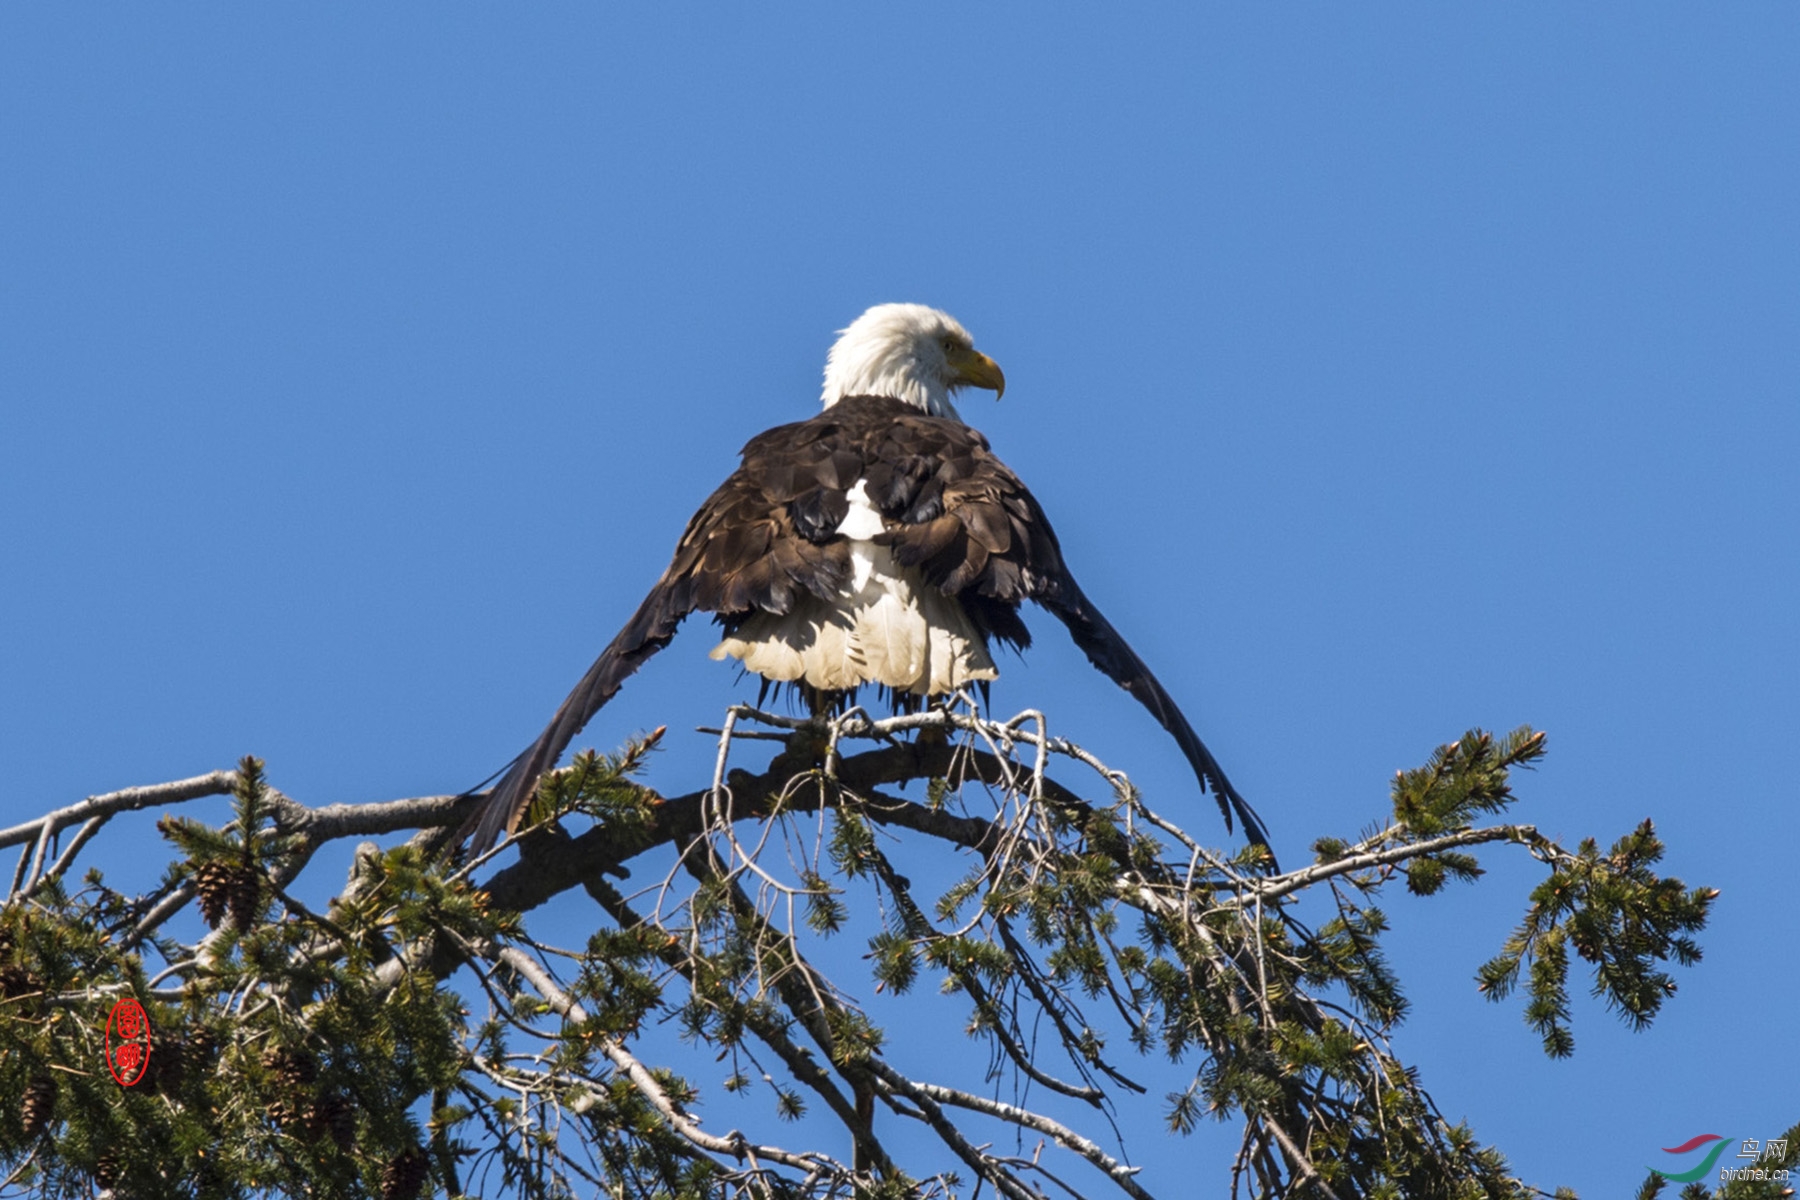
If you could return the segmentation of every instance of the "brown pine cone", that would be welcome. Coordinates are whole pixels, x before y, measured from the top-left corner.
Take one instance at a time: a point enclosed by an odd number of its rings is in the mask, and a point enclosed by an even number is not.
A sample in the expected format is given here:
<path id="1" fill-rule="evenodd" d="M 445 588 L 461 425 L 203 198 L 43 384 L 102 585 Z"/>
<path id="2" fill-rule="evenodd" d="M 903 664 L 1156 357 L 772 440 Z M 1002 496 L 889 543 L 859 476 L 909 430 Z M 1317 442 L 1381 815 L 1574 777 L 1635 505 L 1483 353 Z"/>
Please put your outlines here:
<path id="1" fill-rule="evenodd" d="M 216 1059 L 218 1047 L 216 1038 L 210 1029 L 201 1026 L 195 1028 L 182 1039 L 182 1051 L 185 1065 L 190 1066 L 202 1073 L 210 1071 Z"/>
<path id="2" fill-rule="evenodd" d="M 261 1061 L 264 1067 L 274 1072 L 278 1082 L 283 1088 L 296 1092 L 308 1088 L 317 1080 L 317 1064 L 310 1054 L 303 1050 L 284 1046 L 271 1046 L 263 1052 Z"/>
<path id="3" fill-rule="evenodd" d="M 216 929 L 225 914 L 236 871 L 232 865 L 220 860 L 211 860 L 199 864 L 194 871 L 193 878 L 198 897 L 201 916 L 210 928 Z"/>
<path id="4" fill-rule="evenodd" d="M 261 877 L 257 870 L 248 866 L 239 866 L 233 870 L 226 897 L 228 911 L 239 932 L 247 931 L 252 928 L 256 915 L 261 892 Z"/>
<path id="5" fill-rule="evenodd" d="M 42 1074 L 33 1079 L 27 1087 L 21 1100 L 20 1113 L 24 1136 L 27 1140 L 35 1139 L 46 1129 L 51 1119 L 58 1090 L 55 1078 L 48 1074 Z"/>
<path id="6" fill-rule="evenodd" d="M 166 1095 L 172 1094 L 180 1088 L 185 1075 L 187 1063 L 183 1042 L 177 1038 L 169 1038 L 157 1042 L 146 1066 L 140 1083 L 149 1090 Z"/>
<path id="7" fill-rule="evenodd" d="M 216 1054 L 216 1042 L 211 1033 L 202 1027 L 183 1033 L 178 1032 L 156 1043 L 142 1082 L 149 1089 L 163 1095 L 175 1095 L 191 1076 L 203 1077 L 211 1072 Z"/>
<path id="8" fill-rule="evenodd" d="M 341 1092 L 332 1092 L 323 1098 L 318 1105 L 318 1116 L 326 1131 L 341 1152 L 348 1153 L 353 1149 L 355 1137 L 355 1117 L 354 1108 L 349 1099 Z"/>
<path id="9" fill-rule="evenodd" d="M 383 1169 L 381 1183 L 381 1200 L 415 1200 L 425 1182 L 428 1172 L 428 1163 L 423 1150 L 415 1146 L 408 1149 L 391 1159 Z"/>
<path id="10" fill-rule="evenodd" d="M 271 1121 L 285 1132 L 309 1143 L 315 1143 L 324 1132 L 324 1123 L 318 1107 L 309 1097 L 279 1098 L 267 1104 L 265 1111 Z"/>
<path id="11" fill-rule="evenodd" d="M 7 999 L 28 994 L 42 989 L 39 981 L 24 967 L 12 964 L 0 966 L 0 999 Z"/>
<path id="12" fill-rule="evenodd" d="M 95 1184 L 101 1189 L 111 1189 L 119 1183 L 122 1177 L 121 1164 L 116 1152 L 108 1151 L 101 1155 L 95 1164 L 93 1172 Z"/>

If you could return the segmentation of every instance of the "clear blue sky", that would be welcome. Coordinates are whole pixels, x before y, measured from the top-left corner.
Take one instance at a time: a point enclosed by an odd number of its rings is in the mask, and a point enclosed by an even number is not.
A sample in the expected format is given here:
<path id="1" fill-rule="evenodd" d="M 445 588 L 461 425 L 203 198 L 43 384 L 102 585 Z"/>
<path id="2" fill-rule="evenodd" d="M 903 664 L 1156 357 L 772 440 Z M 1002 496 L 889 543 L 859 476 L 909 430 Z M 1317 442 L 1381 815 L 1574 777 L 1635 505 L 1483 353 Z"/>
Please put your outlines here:
<path id="1" fill-rule="evenodd" d="M 281 787 L 310 804 L 463 789 L 526 743 L 658 573 L 685 519 L 755 431 L 812 412 L 830 335 L 872 302 L 913 299 L 952 310 L 1008 372 L 1007 399 L 964 407 L 1045 503 L 1080 579 L 1184 705 L 1294 862 L 1318 834 L 1353 835 L 1384 811 L 1387 778 L 1470 726 L 1547 728 L 1552 752 L 1516 813 L 1556 836 L 1614 838 L 1648 815 L 1670 841 L 1669 870 L 1722 888 L 1705 958 L 1647 1035 L 1580 999 L 1573 1061 L 1547 1062 L 1514 1005 L 1480 1001 L 1471 977 L 1518 917 L 1533 871 L 1503 866 L 1479 887 L 1388 905 L 1415 1010 L 1396 1038 L 1450 1117 L 1467 1119 L 1533 1182 L 1616 1195 L 1669 1145 L 1699 1132 L 1766 1138 L 1796 1120 L 1793 946 L 1800 412 L 1800 9 L 1792 5 L 980 6 L 435 6 L 6 6 L 0 13 L 0 733 L 6 822 L 99 791 L 200 773 L 257 752 Z M 1040 707 L 1209 836 L 1217 831 L 1170 741 L 1040 619 L 1038 648 L 996 687 L 996 708 Z M 692 728 L 743 695 L 697 622 L 605 712 L 583 741 L 609 748 L 640 727 Z M 1165 1142 L 1137 1116 L 1129 1149 L 1170 1192 L 1230 1154 L 1231 1130 Z M 681 791 L 702 781 L 700 738 L 679 733 L 655 781 Z"/>

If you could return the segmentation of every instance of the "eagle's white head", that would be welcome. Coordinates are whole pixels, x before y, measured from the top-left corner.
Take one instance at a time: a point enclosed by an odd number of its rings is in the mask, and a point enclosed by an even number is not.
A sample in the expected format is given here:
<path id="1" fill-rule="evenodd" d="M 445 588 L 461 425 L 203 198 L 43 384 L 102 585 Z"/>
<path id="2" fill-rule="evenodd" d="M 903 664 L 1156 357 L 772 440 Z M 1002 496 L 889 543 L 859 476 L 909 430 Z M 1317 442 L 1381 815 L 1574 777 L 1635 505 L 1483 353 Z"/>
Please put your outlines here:
<path id="1" fill-rule="evenodd" d="M 822 399 L 826 408 L 849 396 L 872 395 L 895 397 L 929 414 L 961 420 L 949 396 L 966 385 L 1004 392 L 1005 380 L 996 362 L 974 349 L 972 339 L 960 323 L 946 313 L 922 305 L 896 303 L 873 306 L 843 331 L 827 356 Z"/>

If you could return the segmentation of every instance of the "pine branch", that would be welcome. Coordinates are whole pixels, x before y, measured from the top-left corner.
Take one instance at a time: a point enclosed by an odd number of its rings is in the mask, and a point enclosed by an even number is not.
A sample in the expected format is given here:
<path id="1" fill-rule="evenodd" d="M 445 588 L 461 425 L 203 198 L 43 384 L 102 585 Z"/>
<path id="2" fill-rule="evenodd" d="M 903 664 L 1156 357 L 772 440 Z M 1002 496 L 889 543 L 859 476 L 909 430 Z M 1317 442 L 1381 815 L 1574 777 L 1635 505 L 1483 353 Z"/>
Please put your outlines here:
<path id="1" fill-rule="evenodd" d="M 1256 881 L 1248 887 L 1248 902 L 1267 902 L 1291 895 L 1329 879 L 1374 868 L 1398 864 L 1458 847 L 1505 841 L 1530 844 L 1542 840 L 1534 825 L 1503 825 L 1473 829 L 1465 829 L 1425 840 L 1384 846 L 1380 849 L 1356 849 L 1328 861 Z M 1365 840 L 1364 847 L 1390 842 L 1399 833 L 1396 826 Z"/>

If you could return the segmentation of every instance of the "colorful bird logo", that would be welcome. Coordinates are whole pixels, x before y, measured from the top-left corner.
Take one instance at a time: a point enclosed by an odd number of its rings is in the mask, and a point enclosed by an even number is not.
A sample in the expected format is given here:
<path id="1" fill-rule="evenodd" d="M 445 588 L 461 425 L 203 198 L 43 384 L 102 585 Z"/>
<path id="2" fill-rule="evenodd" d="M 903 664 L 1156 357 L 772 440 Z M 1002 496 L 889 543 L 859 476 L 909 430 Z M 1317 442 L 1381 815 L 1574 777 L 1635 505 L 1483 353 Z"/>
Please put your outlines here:
<path id="1" fill-rule="evenodd" d="M 1698 1166 L 1682 1173 L 1674 1173 L 1653 1167 L 1648 1168 L 1654 1173 L 1674 1182 L 1687 1183 L 1697 1181 L 1710 1172 L 1722 1152 L 1729 1143 L 1723 1136 L 1714 1134 L 1700 1134 L 1674 1147 L 1663 1148 L 1665 1153 L 1676 1154 L 1686 1154 L 1708 1143 L 1714 1143 Z"/>

